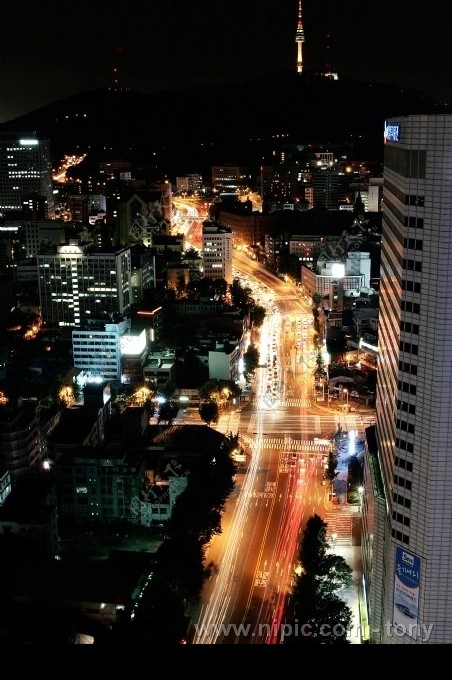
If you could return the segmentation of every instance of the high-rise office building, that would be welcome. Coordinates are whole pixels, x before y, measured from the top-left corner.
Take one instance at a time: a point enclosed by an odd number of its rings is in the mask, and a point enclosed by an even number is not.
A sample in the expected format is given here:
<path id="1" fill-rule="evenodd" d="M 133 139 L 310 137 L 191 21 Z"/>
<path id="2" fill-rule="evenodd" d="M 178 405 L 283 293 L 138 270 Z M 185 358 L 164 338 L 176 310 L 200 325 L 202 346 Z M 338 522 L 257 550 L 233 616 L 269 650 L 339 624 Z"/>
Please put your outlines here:
<path id="1" fill-rule="evenodd" d="M 54 218 L 54 208 L 51 161 L 49 144 L 47 140 L 38 139 L 35 134 L 3 133 L 0 137 L 0 214 L 7 218 L 19 218 L 25 215 L 32 217 L 37 208 L 36 198 L 42 199 L 43 214 L 34 214 L 35 219 Z"/>
<path id="2" fill-rule="evenodd" d="M 216 188 L 221 192 L 233 195 L 238 195 L 238 190 L 244 186 L 246 181 L 243 168 L 237 165 L 227 164 L 219 166 L 212 166 L 212 186 Z"/>
<path id="3" fill-rule="evenodd" d="M 388 644 L 452 643 L 452 587 L 450 579 L 452 559 L 452 452 L 450 439 L 452 392 L 452 318 L 447 312 L 452 264 L 452 115 L 412 115 L 390 119 L 385 126 L 383 213 L 376 424 L 369 432 L 365 467 L 363 507 L 363 562 L 372 642 Z"/>
<path id="4" fill-rule="evenodd" d="M 131 267 L 131 248 L 123 248 L 110 252 L 95 250 L 92 243 L 84 244 L 72 240 L 67 244 L 57 247 L 57 254 L 44 254 L 37 257 L 40 302 L 43 321 L 49 327 L 78 327 L 90 319 L 111 319 L 116 316 L 124 316 L 129 311 L 132 300 Z"/>

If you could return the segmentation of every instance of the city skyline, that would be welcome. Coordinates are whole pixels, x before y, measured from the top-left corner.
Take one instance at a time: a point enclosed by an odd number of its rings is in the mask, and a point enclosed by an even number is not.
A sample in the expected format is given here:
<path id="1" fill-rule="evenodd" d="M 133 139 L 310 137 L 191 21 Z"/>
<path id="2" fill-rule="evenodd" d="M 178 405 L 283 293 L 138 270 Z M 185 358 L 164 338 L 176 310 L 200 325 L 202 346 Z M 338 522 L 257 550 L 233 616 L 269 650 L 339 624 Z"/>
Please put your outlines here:
<path id="1" fill-rule="evenodd" d="M 130 513 L 154 461 L 129 456 L 117 484 L 103 483 L 104 452 L 151 442 L 154 417 L 164 414 L 142 391 L 150 384 L 155 396 L 177 383 L 176 426 L 211 421 L 184 409 L 184 390 L 198 391 L 196 406 L 204 405 L 201 378 L 244 383 L 245 350 L 259 348 L 246 392 L 222 399 L 224 432 L 236 435 L 250 459 L 240 494 L 237 525 L 224 522 L 228 548 L 212 581 L 217 592 L 199 620 L 252 621 L 259 604 L 265 623 L 283 622 L 286 610 L 279 593 L 290 593 L 296 542 L 309 512 L 322 515 L 334 549 L 338 537 L 352 561 L 359 558 L 354 596 L 369 625 L 371 644 L 442 644 L 452 640 L 452 592 L 445 581 L 452 552 L 448 531 L 452 515 L 451 470 L 447 436 L 451 393 L 448 371 L 450 324 L 443 312 L 448 280 L 451 215 L 449 139 L 452 132 L 452 114 L 387 112 L 384 129 L 382 176 L 372 176 L 363 162 L 337 163 L 331 150 L 297 159 L 302 190 L 289 177 L 297 163 L 261 168 L 261 214 L 254 213 L 251 194 L 243 210 L 210 212 L 207 198 L 177 197 L 183 228 L 170 238 L 173 221 L 171 182 L 141 185 L 123 160 L 111 169 L 118 182 L 102 189 L 53 194 L 49 140 L 3 135 L 1 204 L 7 216 L 2 235 L 3 309 L 19 311 L 32 325 L 22 338 L 34 341 L 42 328 L 42 348 L 10 352 L 7 342 L 2 350 L 3 412 L 2 466 L 3 522 L 30 522 L 16 514 L 16 481 L 39 469 L 46 474 L 55 463 L 58 500 L 42 527 L 50 557 L 64 552 L 62 522 L 94 517 L 110 521 Z M 168 123 L 171 107 L 163 92 L 216 83 L 244 81 L 284 69 L 308 80 L 310 72 L 330 72 L 359 81 L 399 84 L 403 103 L 409 88 L 452 104 L 452 86 L 448 84 L 445 27 L 439 16 L 405 16 L 399 6 L 388 16 L 352 1 L 344 8 L 329 0 L 288 0 L 281 9 L 251 1 L 212 7 L 203 0 L 192 7 L 180 0 L 146 10 L 136 2 L 111 11 L 106 3 L 85 12 L 82 0 L 77 21 L 68 25 L 33 8 L 21 33 L 18 11 L 8 7 L 0 45 L 0 123 L 57 101 L 71 95 L 109 87 L 161 93 L 155 100 Z M 194 299 L 203 279 L 250 286 L 243 307 L 219 306 L 221 286 L 208 288 L 208 301 Z M 174 496 L 153 502 L 148 492 L 139 525 L 160 527 L 171 515 Z M 199 104 L 181 96 L 174 108 L 186 138 L 190 116 L 223 104 L 198 97 Z M 312 107 L 327 134 L 341 118 L 326 97 Z M 369 94 L 346 98 L 347 120 L 354 112 L 370 129 Z M 237 165 L 235 174 L 213 165 L 212 185 L 225 192 L 231 180 L 248 180 Z M 86 389 L 74 410 L 73 372 L 105 385 Z M 276 105 L 270 123 L 281 121 L 283 77 L 269 92 Z M 201 258 L 183 258 L 184 243 L 196 227 Z M 111 395 L 109 380 L 130 395 L 120 408 Z M 71 225 L 36 218 L 58 216 L 57 204 L 71 215 Z M 200 357 L 199 376 L 186 387 L 194 351 Z M 60 409 L 58 419 L 40 420 L 42 404 Z M 322 224 L 320 206 L 334 219 L 334 232 Z M 353 456 L 362 467 L 362 485 L 352 476 Z M 315 229 L 305 220 L 284 221 L 289 213 L 312 217 Z M 260 326 L 252 317 L 254 301 L 264 314 Z M 278 208 L 265 212 L 264 188 Z M 133 421 L 125 406 L 146 408 Z M 372 283 L 371 257 L 378 258 L 378 275 Z M 195 644 L 233 644 L 213 637 Z M 342 230 L 338 214 L 347 211 L 348 227 Z M 334 468 L 330 487 L 323 484 L 328 467 Z M 238 572 L 229 569 L 230 555 L 237 556 Z M 99 462 L 93 483 L 90 456 Z M 297 199 L 314 210 L 296 211 Z M 343 267 L 344 241 L 351 264 Z M 122 494 L 131 478 L 134 495 Z M 225 116 L 230 146 L 235 139 Z M 393 105 L 379 95 L 385 112 Z M 131 124 L 126 125 L 126 140 L 133 138 Z M 9 218 L 21 212 L 22 225 Z M 81 456 L 76 446 L 92 448 Z M 5 578 L 3 598 L 10 598 Z M 231 592 L 237 603 L 230 611 Z M 296 117 L 295 131 L 304 129 Z"/>
<path id="2" fill-rule="evenodd" d="M 113 9 L 105 4 L 87 5 L 82 1 L 79 6 L 79 17 L 86 9 L 86 20 L 63 25 L 56 19 L 52 22 L 40 6 L 32 7 L 26 24 L 22 23 L 16 6 L 5 7 L 0 37 L 0 122 L 5 122 L 77 93 L 116 86 L 143 92 L 181 91 L 191 86 L 249 80 L 273 72 L 297 69 L 297 46 L 298 0 L 291 0 L 283 5 L 263 5 L 252 0 L 229 2 L 226 12 L 203 0 L 189 6 L 182 0 L 155 6 L 145 12 L 140 1 Z M 392 7 L 390 17 L 353 0 L 342 7 L 330 0 L 302 0 L 303 34 L 303 71 L 320 70 L 327 64 L 340 75 L 366 82 L 385 82 L 416 89 L 450 105 L 452 92 L 446 68 L 447 25 L 439 13 L 425 12 L 421 22 L 417 13 L 404 14 L 401 7 Z"/>
<path id="3" fill-rule="evenodd" d="M 436 575 L 446 572 L 451 547 L 443 535 L 450 512 L 447 430 L 449 380 L 444 368 L 448 355 L 448 325 L 444 320 L 442 287 L 447 286 L 450 199 L 448 192 L 447 142 L 452 115 L 416 115 L 388 118 L 385 134 L 384 190 L 381 272 L 381 315 L 375 328 L 379 332 L 378 351 L 377 400 L 375 433 L 367 430 L 366 471 L 359 508 L 363 521 L 364 601 L 369 602 L 371 641 L 377 644 L 442 643 L 450 640 L 449 592 Z M 296 400 L 288 397 L 283 406 L 293 410 L 290 422 L 282 412 L 273 420 L 260 411 L 259 401 L 248 404 L 244 417 L 241 408 L 234 411 L 234 430 L 254 441 L 254 474 L 267 465 L 276 478 L 256 492 L 286 499 L 286 503 L 275 503 L 255 511 L 266 523 L 274 508 L 290 507 L 295 487 L 291 487 L 291 462 L 302 479 L 292 434 L 298 435 L 300 448 L 335 439 L 345 421 L 347 431 L 364 432 L 366 422 L 357 416 L 357 406 L 349 407 L 349 398 L 356 397 L 348 386 L 342 393 L 342 413 L 311 401 L 301 382 Z M 327 292 L 334 312 L 336 299 L 342 294 L 338 282 L 330 279 L 322 290 L 323 278 L 330 273 L 323 267 L 317 276 L 302 269 L 300 282 L 310 294 L 301 301 L 295 288 L 292 294 L 274 279 L 267 290 L 276 291 L 270 300 L 284 306 L 268 306 L 269 330 L 260 339 L 267 354 L 266 372 L 259 374 L 254 386 L 257 396 L 275 394 L 291 376 L 296 375 L 297 351 L 303 346 L 302 356 L 308 356 L 309 344 L 302 344 L 311 318 L 311 301 Z M 97 253 L 92 271 L 75 261 L 75 242 L 59 247 L 64 271 L 52 269 L 54 256 L 38 255 L 38 262 L 49 270 L 39 275 L 40 306 L 48 320 L 41 282 L 46 282 L 48 306 L 63 303 L 74 309 L 74 323 L 60 325 L 77 325 L 78 305 L 87 307 L 90 292 L 94 303 L 106 306 L 107 292 L 116 295 L 113 284 L 120 268 L 112 266 L 112 259 Z M 258 581 L 250 580 L 250 589 L 266 587 L 272 570 L 258 569 L 265 548 L 250 550 L 245 538 L 244 550 L 250 561 L 249 575 L 258 574 Z M 220 269 L 221 253 L 233 254 L 226 242 L 211 236 L 202 250 L 210 249 L 212 268 Z M 312 487 L 327 518 L 333 498 L 321 483 L 319 466 Z M 97 346 L 88 347 L 88 336 L 78 336 L 79 357 L 89 366 Z M 271 587 L 277 586 L 281 553 L 276 561 L 273 539 L 268 554 L 277 562 Z M 67 491 L 69 504 L 76 494 L 88 494 L 88 486 L 76 486 Z M 288 303 L 294 303 L 287 323 L 279 323 L 278 316 Z M 343 284 L 369 292 L 369 278 L 353 285 L 346 277 Z M 30 247 L 40 243 L 39 231 L 28 229 Z M 129 356 L 123 363 L 130 376 L 137 365 Z M 235 589 L 234 581 L 225 580 L 224 598 Z M 39 437 L 32 437 L 33 452 L 37 462 Z M 117 360 L 108 354 L 108 367 L 116 372 Z M 301 503 L 310 494 L 299 494 L 297 512 L 303 510 Z M 279 452 L 292 450 L 286 465 Z M 262 531 L 259 545 L 265 547 L 267 533 Z M 25 470 L 32 456 L 21 456 Z M 224 371 L 231 371 L 229 359 L 223 361 Z M 435 362 L 439 350 L 446 360 Z M 144 343 L 137 344 L 139 353 L 144 351 Z M 289 367 L 280 360 L 290 357 Z M 286 433 L 291 435 L 286 449 Z M 345 405 L 347 420 L 342 420 Z"/>

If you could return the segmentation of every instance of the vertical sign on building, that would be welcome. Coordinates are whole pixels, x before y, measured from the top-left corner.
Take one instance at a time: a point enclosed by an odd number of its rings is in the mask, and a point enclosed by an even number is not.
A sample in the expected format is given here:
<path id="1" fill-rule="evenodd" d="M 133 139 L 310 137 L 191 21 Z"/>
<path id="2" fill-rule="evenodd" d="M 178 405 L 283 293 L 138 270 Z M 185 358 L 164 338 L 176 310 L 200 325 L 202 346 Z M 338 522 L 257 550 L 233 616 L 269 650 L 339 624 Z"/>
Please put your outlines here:
<path id="1" fill-rule="evenodd" d="M 420 557 L 417 556 L 401 547 L 396 546 L 393 602 L 393 625 L 404 631 L 411 637 L 417 638 L 418 620 L 420 579 Z"/>

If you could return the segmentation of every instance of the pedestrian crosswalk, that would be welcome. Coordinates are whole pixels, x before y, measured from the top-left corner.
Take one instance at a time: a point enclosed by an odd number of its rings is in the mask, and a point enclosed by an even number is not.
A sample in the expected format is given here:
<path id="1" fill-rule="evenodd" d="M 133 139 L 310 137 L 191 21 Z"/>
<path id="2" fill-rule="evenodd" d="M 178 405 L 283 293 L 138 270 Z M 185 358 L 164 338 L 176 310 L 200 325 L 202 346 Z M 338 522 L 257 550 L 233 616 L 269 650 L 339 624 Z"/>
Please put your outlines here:
<path id="1" fill-rule="evenodd" d="M 307 396 L 302 398 L 289 398 L 282 401 L 282 407 L 293 408 L 299 408 L 303 407 L 310 408 L 312 405 L 312 401 Z"/>
<path id="2" fill-rule="evenodd" d="M 254 448 L 262 449 L 263 448 L 269 448 L 277 450 L 283 450 L 310 453 L 308 452 L 328 454 L 330 445 L 320 444 L 311 440 L 303 440 L 285 437 L 283 438 L 259 437 L 260 436 L 253 437 L 243 436 L 244 441 Z"/>
<path id="3" fill-rule="evenodd" d="M 280 296 L 275 294 L 274 299 L 275 303 L 276 302 L 299 301 L 299 296 L 295 295 Z"/>
<path id="4" fill-rule="evenodd" d="M 349 512 L 347 508 L 340 507 L 336 505 L 333 510 L 327 512 L 323 518 L 327 525 L 326 534 L 327 541 L 333 549 L 337 545 L 352 545 L 352 533 L 353 515 Z"/>
<path id="5" fill-rule="evenodd" d="M 301 398 L 291 398 L 283 399 L 279 400 L 278 408 L 311 408 L 312 404 L 311 398 L 306 397 Z M 262 399 L 258 397 L 254 397 L 252 401 L 253 406 L 260 407 Z"/>

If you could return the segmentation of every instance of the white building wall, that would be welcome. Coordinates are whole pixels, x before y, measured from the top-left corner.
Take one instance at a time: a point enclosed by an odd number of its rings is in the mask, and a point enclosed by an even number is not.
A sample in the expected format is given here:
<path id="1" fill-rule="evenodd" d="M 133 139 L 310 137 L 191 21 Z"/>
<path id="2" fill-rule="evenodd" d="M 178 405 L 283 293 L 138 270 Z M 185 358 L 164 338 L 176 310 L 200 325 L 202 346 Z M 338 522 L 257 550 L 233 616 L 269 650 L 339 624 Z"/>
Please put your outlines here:
<path id="1" fill-rule="evenodd" d="M 381 198 L 382 186 L 378 184 L 373 184 L 369 183 L 367 195 L 367 201 L 366 212 L 380 212 L 381 208 Z"/>
<path id="2" fill-rule="evenodd" d="M 203 257 L 204 277 L 215 279 L 224 279 L 228 284 L 232 284 L 233 279 L 232 274 L 232 230 L 227 231 L 223 228 L 218 229 L 212 228 L 203 228 Z"/>
<path id="3" fill-rule="evenodd" d="M 370 287 L 371 269 L 371 263 L 370 254 L 366 252 L 349 252 L 347 255 L 345 270 L 347 276 L 362 276 L 364 281 L 364 287 Z"/>
<path id="4" fill-rule="evenodd" d="M 217 379 L 222 380 L 231 380 L 230 362 L 229 355 L 221 351 L 216 351 L 210 350 L 208 356 L 209 380 Z"/>
<path id="5" fill-rule="evenodd" d="M 452 523 L 452 406 L 452 316 L 449 312 L 452 260 L 452 115 L 415 115 L 395 118 L 387 122 L 385 151 L 379 330 L 379 353 L 376 425 L 379 460 L 387 504 L 387 523 L 391 529 L 379 556 L 380 560 L 390 559 L 383 586 L 383 622 L 388 624 L 381 642 L 397 644 L 452 644 L 452 584 L 450 578 L 452 559 L 451 527 Z M 412 615 L 406 617 L 396 605 L 395 586 L 397 574 L 405 573 L 411 568 L 414 585 L 419 578 L 419 592 L 413 587 L 402 604 Z M 430 627 L 430 635 L 426 640 L 423 627 Z M 405 624 L 418 624 L 417 628 L 404 628 Z"/>
<path id="6" fill-rule="evenodd" d="M 72 332 L 73 357 L 74 367 L 82 370 L 93 377 L 99 377 L 105 380 L 121 380 L 121 357 L 120 338 L 130 326 L 128 319 L 116 324 L 105 324 L 104 328 L 90 328 L 82 330 L 78 329 Z"/>
<path id="7" fill-rule="evenodd" d="M 316 292 L 323 296 L 329 294 L 331 289 L 331 285 L 339 279 L 333 278 L 335 277 L 316 275 Z M 364 276 L 346 276 L 340 281 L 342 282 L 344 291 L 351 290 L 359 291 L 363 286 Z"/>

